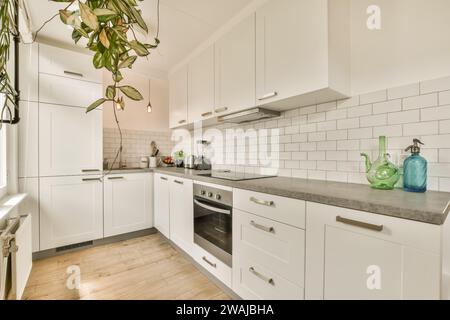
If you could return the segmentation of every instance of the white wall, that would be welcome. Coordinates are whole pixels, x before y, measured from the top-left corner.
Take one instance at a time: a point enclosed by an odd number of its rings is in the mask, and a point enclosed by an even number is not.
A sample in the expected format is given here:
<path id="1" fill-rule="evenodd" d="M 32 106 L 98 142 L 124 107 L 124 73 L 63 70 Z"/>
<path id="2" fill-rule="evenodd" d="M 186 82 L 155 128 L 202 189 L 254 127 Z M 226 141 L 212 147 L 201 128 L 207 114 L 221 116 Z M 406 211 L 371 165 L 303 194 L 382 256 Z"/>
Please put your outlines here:
<path id="1" fill-rule="evenodd" d="M 450 31 L 450 0 L 352 0 L 352 61 L 352 89 L 354 94 L 359 94 L 410 83 L 433 79 L 450 75 L 450 42 L 448 38 Z M 371 31 L 367 29 L 366 24 L 367 17 L 366 10 L 369 5 L 380 5 L 382 17 L 382 29 L 378 31 Z"/>
<path id="2" fill-rule="evenodd" d="M 122 129 L 158 132 L 169 132 L 169 89 L 167 80 L 151 79 L 151 100 L 153 108 L 153 113 L 147 113 L 147 106 L 149 99 L 149 78 L 130 71 L 123 71 L 124 79 L 121 84 L 131 85 L 140 91 L 144 98 L 142 101 L 133 101 L 125 97 L 125 110 L 118 112 L 119 121 Z M 116 128 L 112 106 L 112 104 L 104 104 L 104 110 L 103 115 L 105 128 Z M 112 82 L 111 75 L 107 72 L 103 73 L 105 87 Z"/>

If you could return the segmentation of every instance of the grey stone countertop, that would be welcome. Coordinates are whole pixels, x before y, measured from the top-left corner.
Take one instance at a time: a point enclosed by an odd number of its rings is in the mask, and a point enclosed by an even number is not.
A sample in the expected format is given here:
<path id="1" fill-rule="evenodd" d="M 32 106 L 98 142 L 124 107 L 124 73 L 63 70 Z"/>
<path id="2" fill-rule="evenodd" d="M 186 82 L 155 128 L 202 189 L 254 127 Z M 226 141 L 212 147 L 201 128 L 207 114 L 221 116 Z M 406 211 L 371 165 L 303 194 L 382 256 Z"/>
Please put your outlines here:
<path id="1" fill-rule="evenodd" d="M 201 176 L 204 172 L 179 168 L 155 168 L 154 172 L 235 188 L 302 200 L 340 207 L 422 222 L 437 225 L 443 225 L 450 210 L 450 193 L 429 191 L 423 194 L 410 193 L 399 190 L 385 191 L 373 189 L 366 185 L 319 181 L 281 177 L 243 181 L 230 181 Z"/>
<path id="2" fill-rule="evenodd" d="M 154 171 L 154 169 L 146 168 L 125 168 L 123 169 L 119 169 L 105 170 L 104 169 L 103 174 L 118 174 L 137 173 L 150 173 Z"/>

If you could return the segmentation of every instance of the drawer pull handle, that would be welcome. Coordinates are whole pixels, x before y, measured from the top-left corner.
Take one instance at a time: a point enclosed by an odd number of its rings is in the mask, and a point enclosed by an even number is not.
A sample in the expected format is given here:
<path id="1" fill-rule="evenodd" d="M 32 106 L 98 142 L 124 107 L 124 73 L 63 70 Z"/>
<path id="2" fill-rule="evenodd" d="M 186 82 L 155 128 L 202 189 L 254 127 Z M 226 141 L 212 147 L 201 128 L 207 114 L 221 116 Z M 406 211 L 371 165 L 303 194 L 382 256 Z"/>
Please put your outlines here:
<path id="1" fill-rule="evenodd" d="M 205 257 L 202 258 L 203 260 L 204 261 L 212 267 L 215 268 L 217 268 L 217 265 L 216 264 L 211 262 Z"/>
<path id="2" fill-rule="evenodd" d="M 97 172 L 100 172 L 100 170 L 98 169 L 84 169 L 83 168 L 82 173 Z"/>
<path id="3" fill-rule="evenodd" d="M 100 178 L 85 178 L 81 180 L 84 182 L 90 182 L 97 181 L 102 182 L 102 179 Z"/>
<path id="4" fill-rule="evenodd" d="M 228 108 L 226 107 L 222 107 L 224 108 L 215 109 L 215 112 L 218 113 L 222 113 L 228 110 Z"/>
<path id="5" fill-rule="evenodd" d="M 274 280 L 263 275 L 256 271 L 254 267 L 250 267 L 249 270 L 249 271 L 257 277 L 266 282 L 269 284 L 274 286 L 275 284 Z"/>
<path id="6" fill-rule="evenodd" d="M 122 180 L 125 178 L 123 177 L 110 177 L 107 179 L 112 180 Z"/>
<path id="7" fill-rule="evenodd" d="M 168 181 L 168 178 L 162 177 L 159 178 L 164 181 Z"/>
<path id="8" fill-rule="evenodd" d="M 184 182 L 176 180 L 174 180 L 174 183 L 182 185 L 184 184 Z"/>
<path id="9" fill-rule="evenodd" d="M 277 96 L 279 94 L 276 91 L 274 92 L 269 93 L 258 99 L 260 101 L 272 98 Z"/>
<path id="10" fill-rule="evenodd" d="M 187 122 L 186 120 L 181 120 L 177 123 L 179 124 L 183 124 Z"/>
<path id="11" fill-rule="evenodd" d="M 250 224 L 257 229 L 270 233 L 275 233 L 275 229 L 272 227 L 268 227 L 258 224 L 254 221 L 251 221 Z"/>
<path id="12" fill-rule="evenodd" d="M 251 201 L 259 205 L 267 206 L 269 207 L 273 207 L 275 203 L 272 201 L 266 201 L 258 199 L 254 197 L 251 197 L 250 200 Z"/>
<path id="13" fill-rule="evenodd" d="M 65 74 L 74 76 L 83 77 L 84 77 L 83 74 L 75 72 L 65 70 L 64 73 Z"/>
<path id="14" fill-rule="evenodd" d="M 205 113 L 201 114 L 202 117 L 207 117 L 212 115 L 214 113 L 210 112 Z"/>
<path id="15" fill-rule="evenodd" d="M 341 223 L 357 227 L 379 232 L 383 231 L 384 226 L 382 225 L 376 225 L 363 222 L 349 219 L 341 217 L 342 216 L 337 216 L 336 219 L 336 221 Z"/>

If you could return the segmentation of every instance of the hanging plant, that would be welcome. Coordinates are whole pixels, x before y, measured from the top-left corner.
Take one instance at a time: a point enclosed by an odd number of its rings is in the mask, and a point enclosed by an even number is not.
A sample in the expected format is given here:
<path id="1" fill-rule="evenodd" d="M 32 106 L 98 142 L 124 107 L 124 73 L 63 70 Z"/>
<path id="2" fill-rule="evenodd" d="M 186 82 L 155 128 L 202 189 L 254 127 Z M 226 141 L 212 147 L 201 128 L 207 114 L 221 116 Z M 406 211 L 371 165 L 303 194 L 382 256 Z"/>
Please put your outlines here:
<path id="1" fill-rule="evenodd" d="M 53 2 L 67 3 L 66 7 L 62 9 L 38 29 L 37 33 L 55 17 L 59 16 L 63 23 L 73 28 L 72 38 L 76 44 L 84 37 L 87 41 L 87 48 L 93 52 L 93 66 L 97 69 L 105 69 L 110 72 L 114 84 L 107 87 L 104 96 L 87 107 L 86 112 L 90 112 L 106 102 L 120 103 L 123 107 L 123 97 L 119 97 L 119 93 L 135 101 L 144 99 L 138 90 L 130 86 L 120 84 L 123 79 L 122 70 L 127 68 L 131 69 L 138 57 L 146 57 L 150 54 L 150 50 L 157 48 L 160 42 L 157 34 L 153 44 L 143 43 L 136 37 L 135 29 L 139 28 L 148 34 L 148 28 L 143 18 L 136 0 L 49 0 Z M 11 36 L 19 36 L 17 27 L 15 23 L 15 6 L 18 0 L 0 0 L 1 5 L 0 10 L 1 27 L 0 32 L 0 92 L 6 96 L 0 115 L 2 120 L 5 112 L 12 114 L 12 109 L 17 108 L 17 92 L 11 84 L 7 69 L 7 63 L 9 59 Z"/>

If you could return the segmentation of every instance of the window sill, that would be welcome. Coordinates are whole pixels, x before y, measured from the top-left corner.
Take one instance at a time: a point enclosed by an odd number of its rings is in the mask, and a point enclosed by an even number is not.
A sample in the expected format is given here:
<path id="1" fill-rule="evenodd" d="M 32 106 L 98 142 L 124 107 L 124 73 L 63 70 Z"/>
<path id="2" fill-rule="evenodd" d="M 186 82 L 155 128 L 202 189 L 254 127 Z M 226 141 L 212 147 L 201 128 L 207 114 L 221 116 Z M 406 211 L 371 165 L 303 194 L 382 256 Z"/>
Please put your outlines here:
<path id="1" fill-rule="evenodd" d="M 7 216 L 10 212 L 18 207 L 24 200 L 27 196 L 27 194 L 26 193 L 22 193 L 20 194 L 10 195 L 3 197 L 5 198 L 0 199 L 0 221 Z"/>

